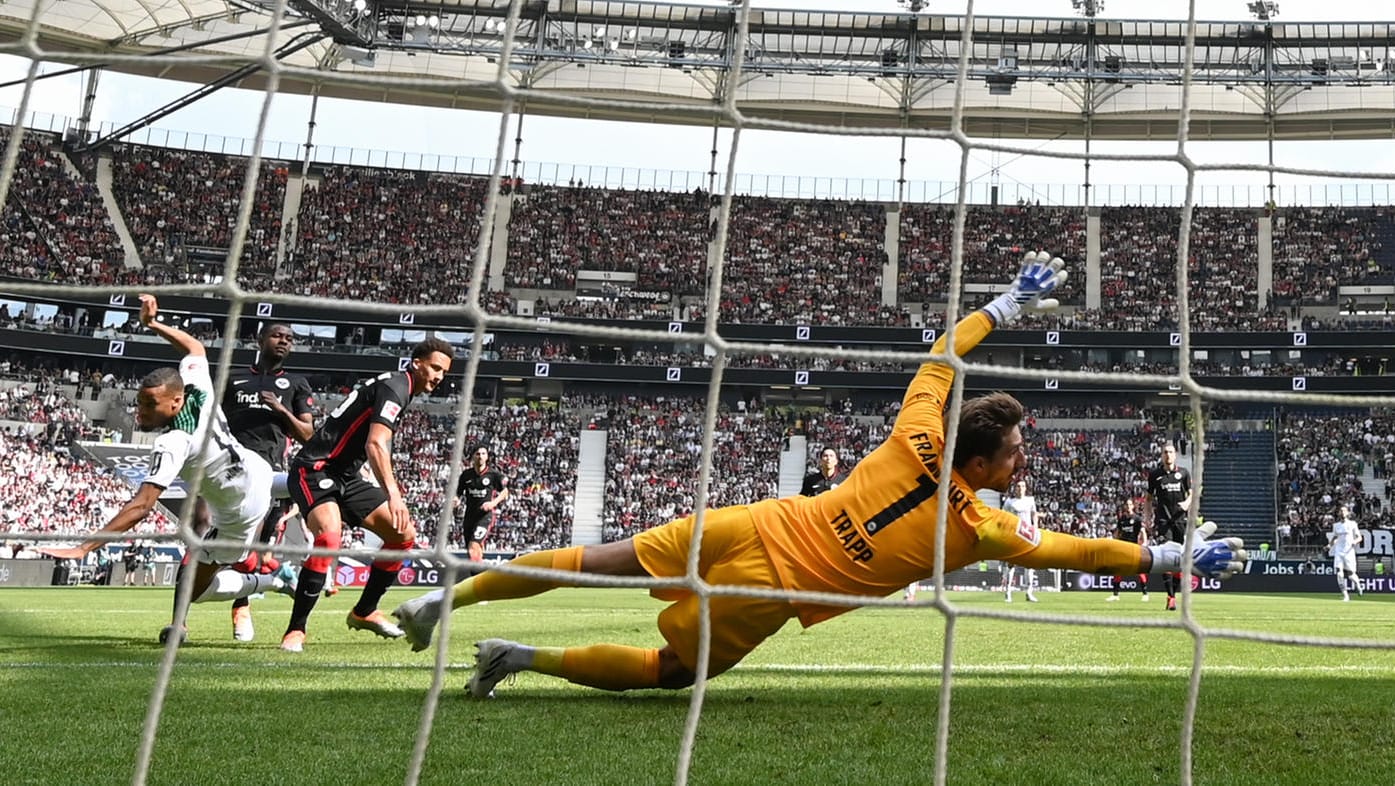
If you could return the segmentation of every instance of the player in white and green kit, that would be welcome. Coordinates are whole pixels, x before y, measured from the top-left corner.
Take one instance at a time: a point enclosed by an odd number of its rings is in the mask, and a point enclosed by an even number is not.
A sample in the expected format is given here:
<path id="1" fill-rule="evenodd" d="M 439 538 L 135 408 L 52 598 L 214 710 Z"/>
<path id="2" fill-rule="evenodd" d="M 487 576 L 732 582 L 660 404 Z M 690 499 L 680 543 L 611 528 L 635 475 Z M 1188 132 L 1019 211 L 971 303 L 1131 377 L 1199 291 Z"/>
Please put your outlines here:
<path id="1" fill-rule="evenodd" d="M 1351 516 L 1350 509 L 1344 505 L 1339 508 L 1339 518 L 1334 522 L 1328 536 L 1336 576 L 1344 601 L 1349 601 L 1349 586 L 1354 587 L 1359 595 L 1363 594 L 1362 588 L 1356 565 L 1356 552 L 1362 541 L 1362 537 L 1358 524 Z"/>
<path id="2" fill-rule="evenodd" d="M 286 589 L 287 575 L 243 573 L 224 567 L 244 559 L 252 547 L 271 502 L 273 469 L 262 457 L 242 446 L 233 436 L 215 395 L 204 346 L 184 331 L 158 321 L 158 303 L 153 295 L 141 295 L 140 322 L 184 352 L 178 370 L 163 367 L 143 377 L 137 396 L 136 422 L 144 430 L 164 430 L 153 443 L 149 472 L 130 501 L 103 527 L 102 532 L 126 532 L 138 525 L 154 507 L 161 494 L 178 478 L 190 483 L 201 477 L 199 493 L 209 505 L 212 528 L 192 555 L 197 563 L 192 590 L 193 602 L 226 601 L 264 591 Z M 103 544 L 102 540 L 90 540 L 74 548 L 45 550 L 54 557 L 79 559 Z M 161 632 L 162 643 L 174 628 L 172 624 Z"/>

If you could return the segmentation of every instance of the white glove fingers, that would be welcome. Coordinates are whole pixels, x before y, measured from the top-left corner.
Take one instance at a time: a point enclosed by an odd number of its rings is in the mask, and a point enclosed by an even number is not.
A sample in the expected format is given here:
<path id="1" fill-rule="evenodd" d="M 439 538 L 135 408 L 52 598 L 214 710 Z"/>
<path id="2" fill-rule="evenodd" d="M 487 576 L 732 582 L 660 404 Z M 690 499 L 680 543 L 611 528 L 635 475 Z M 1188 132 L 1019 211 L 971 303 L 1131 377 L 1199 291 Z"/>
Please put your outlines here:
<path id="1" fill-rule="evenodd" d="M 1207 539 L 1215 533 L 1217 526 L 1215 522 L 1206 522 L 1195 529 L 1195 535 L 1202 539 Z"/>
<path id="2" fill-rule="evenodd" d="M 1043 311 L 1048 311 L 1059 307 L 1059 300 L 1054 298 L 1050 298 L 1046 299 L 1041 299 L 1030 305 L 1034 310 Z"/>
<path id="3" fill-rule="evenodd" d="M 1054 287 L 1058 287 L 1064 284 L 1068 277 L 1069 276 L 1068 271 L 1063 270 L 1059 270 L 1054 273 Z"/>
<path id="4" fill-rule="evenodd" d="M 1055 272 L 1059 273 L 1062 278 L 1065 274 L 1060 272 L 1063 268 L 1065 263 L 1060 257 L 1056 257 L 1049 260 L 1048 266 Z M 1049 256 L 1046 252 L 1042 252 L 1044 256 Z"/>

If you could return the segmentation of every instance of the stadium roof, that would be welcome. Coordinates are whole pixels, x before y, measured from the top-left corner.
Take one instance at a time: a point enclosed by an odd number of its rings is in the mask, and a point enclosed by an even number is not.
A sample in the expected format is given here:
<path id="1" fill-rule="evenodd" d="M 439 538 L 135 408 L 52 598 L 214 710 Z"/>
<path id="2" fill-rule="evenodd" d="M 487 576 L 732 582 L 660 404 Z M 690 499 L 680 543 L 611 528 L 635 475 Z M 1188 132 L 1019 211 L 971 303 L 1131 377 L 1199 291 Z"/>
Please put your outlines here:
<path id="1" fill-rule="evenodd" d="M 279 90 L 367 100 L 497 110 L 499 65 L 530 113 L 711 125 L 715 107 L 730 90 L 743 114 L 760 122 L 833 124 L 881 129 L 948 129 L 965 26 L 962 16 L 753 9 L 745 49 L 739 47 L 737 8 L 602 0 L 527 0 L 510 28 L 507 0 L 291 0 L 272 46 L 283 66 Z M 963 124 L 970 136 L 1025 138 L 1175 139 L 1186 55 L 1186 22 L 982 17 L 973 20 Z M 1395 23 L 1199 22 L 1193 53 L 1192 139 L 1309 139 L 1395 137 Z M 248 0 L 58 0 L 43 3 L 37 42 L 46 59 L 82 64 L 105 63 L 115 70 L 206 83 L 222 77 L 235 86 L 261 88 L 266 70 L 238 69 L 266 61 L 272 11 Z M 14 53 L 39 0 L 9 0 L 0 6 L 0 34 Z M 731 78 L 737 53 L 744 62 L 738 78 Z"/>

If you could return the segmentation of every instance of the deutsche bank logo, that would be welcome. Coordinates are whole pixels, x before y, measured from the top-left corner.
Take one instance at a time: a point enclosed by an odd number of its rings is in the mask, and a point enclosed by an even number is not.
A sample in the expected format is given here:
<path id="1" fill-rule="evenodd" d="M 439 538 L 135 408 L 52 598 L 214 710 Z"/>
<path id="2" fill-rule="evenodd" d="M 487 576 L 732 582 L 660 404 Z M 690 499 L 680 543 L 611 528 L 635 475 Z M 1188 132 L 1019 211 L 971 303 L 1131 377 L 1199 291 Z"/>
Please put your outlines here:
<path id="1" fill-rule="evenodd" d="M 808 326 L 801 325 L 796 327 L 796 340 L 805 341 L 809 340 L 810 336 L 810 327 Z"/>
<path id="2" fill-rule="evenodd" d="M 1181 334 L 1177 332 L 1170 333 L 1169 342 L 1169 346 L 1181 346 Z"/>
<path id="3" fill-rule="evenodd" d="M 108 348 L 108 355 L 113 356 L 124 356 L 125 340 L 110 340 Z"/>
<path id="4" fill-rule="evenodd" d="M 923 329 L 922 332 L 921 339 L 922 343 L 934 343 L 937 337 L 937 331 L 934 329 Z"/>
<path id="5" fill-rule="evenodd" d="M 410 357 L 400 357 L 398 364 L 398 371 L 407 371 L 410 365 Z"/>
<path id="6" fill-rule="evenodd" d="M 550 373 L 550 363 L 544 362 L 535 363 L 535 377 L 548 377 Z"/>
<path id="7" fill-rule="evenodd" d="M 671 382 L 677 382 L 681 381 L 681 368 L 677 367 L 668 367 L 666 373 L 666 381 Z"/>
<path id="8" fill-rule="evenodd" d="M 809 384 L 809 372 L 806 370 L 799 370 L 795 372 L 794 379 L 794 384 L 802 386 Z"/>
<path id="9" fill-rule="evenodd" d="M 1293 346 L 1298 347 L 1303 347 L 1307 346 L 1307 336 L 1306 332 L 1294 332 L 1292 335 Z"/>
<path id="10" fill-rule="evenodd" d="M 683 333 L 683 322 L 670 322 L 668 326 L 668 333 Z"/>
<path id="11" fill-rule="evenodd" d="M 273 304 L 264 302 L 256 304 L 256 317 L 271 317 L 273 312 Z"/>
<path id="12" fill-rule="evenodd" d="M 1059 390 L 1059 380 L 1055 378 L 1048 378 L 1044 380 L 1044 390 Z"/>
<path id="13" fill-rule="evenodd" d="M 414 324 L 415 318 L 415 313 L 401 313 L 399 316 L 399 324 L 406 325 L 410 325 Z"/>
<path id="14" fill-rule="evenodd" d="M 1292 380 L 1292 391 L 1306 391 L 1306 377 L 1294 377 Z"/>
<path id="15" fill-rule="evenodd" d="M 1047 331 L 1045 337 L 1045 343 L 1048 345 L 1059 345 L 1060 341 L 1060 335 L 1059 331 Z"/>
<path id="16" fill-rule="evenodd" d="M 126 296 L 123 294 L 113 294 L 109 296 L 109 305 L 118 306 L 124 306 L 126 302 Z"/>

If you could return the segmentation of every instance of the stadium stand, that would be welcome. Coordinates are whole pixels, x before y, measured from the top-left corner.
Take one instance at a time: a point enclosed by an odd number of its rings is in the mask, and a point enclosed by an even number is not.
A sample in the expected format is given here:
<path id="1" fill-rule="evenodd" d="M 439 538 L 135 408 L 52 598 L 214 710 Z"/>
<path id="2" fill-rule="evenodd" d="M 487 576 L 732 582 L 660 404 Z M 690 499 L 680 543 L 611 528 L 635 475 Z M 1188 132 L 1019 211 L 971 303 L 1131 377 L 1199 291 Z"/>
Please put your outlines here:
<path id="1" fill-rule="evenodd" d="M 286 283 L 300 294 L 395 303 L 456 303 L 465 301 L 480 228 L 480 215 L 488 190 L 488 180 L 479 177 L 331 165 L 312 178 L 302 194 L 293 237 L 294 252 Z"/>
<path id="2" fill-rule="evenodd" d="M 136 242 L 144 267 L 143 280 L 154 283 L 214 281 L 219 277 L 233 238 L 248 158 L 136 145 L 116 145 L 112 152 L 112 187 L 126 224 Z M 263 160 L 260 167 L 239 274 L 241 285 L 255 289 L 270 289 L 273 285 L 288 171 L 286 163 Z"/>
<path id="3" fill-rule="evenodd" d="M 121 244 L 95 186 L 67 167 L 57 139 L 49 134 L 28 131 L 24 136 L 9 195 L 0 218 L 0 255 L 5 275 L 24 279 L 108 285 L 124 278 Z M 10 126 L 0 126 L 0 144 L 8 144 L 11 132 Z"/>

